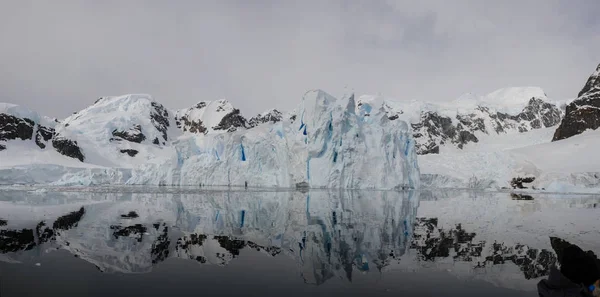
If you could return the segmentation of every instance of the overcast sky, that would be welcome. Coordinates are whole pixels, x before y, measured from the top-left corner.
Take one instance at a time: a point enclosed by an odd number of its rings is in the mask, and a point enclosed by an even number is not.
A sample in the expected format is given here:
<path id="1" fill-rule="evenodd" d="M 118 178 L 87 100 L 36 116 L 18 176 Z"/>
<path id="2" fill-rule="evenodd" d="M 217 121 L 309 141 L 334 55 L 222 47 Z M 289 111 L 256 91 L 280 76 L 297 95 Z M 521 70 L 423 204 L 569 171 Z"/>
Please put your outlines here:
<path id="1" fill-rule="evenodd" d="M 483 94 L 508 86 L 541 86 L 552 99 L 574 98 L 600 60 L 600 0 L 476 0 L 472 1 L 444 0 L 436 1 L 356 0 L 242 0 L 238 1 L 216 0 L 167 1 L 103 0 L 56 1 L 0 0 L 0 100 L 24 105 L 50 116 L 63 117 L 92 103 L 100 96 L 133 93 L 148 93 L 169 108 L 184 108 L 202 100 L 228 99 L 248 117 L 272 106 L 286 111 L 297 104 L 306 90 L 320 88 L 336 96 L 343 94 L 346 88 L 360 94 L 381 94 L 395 98 L 434 101 L 452 100 L 468 91 Z"/>

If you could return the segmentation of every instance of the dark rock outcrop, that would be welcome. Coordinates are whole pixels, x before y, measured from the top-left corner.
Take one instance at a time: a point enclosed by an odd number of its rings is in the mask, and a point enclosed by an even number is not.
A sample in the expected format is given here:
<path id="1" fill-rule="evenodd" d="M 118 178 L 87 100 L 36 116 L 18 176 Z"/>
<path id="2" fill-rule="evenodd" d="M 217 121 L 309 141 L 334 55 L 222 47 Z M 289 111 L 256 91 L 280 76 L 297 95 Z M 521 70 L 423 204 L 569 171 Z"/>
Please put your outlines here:
<path id="1" fill-rule="evenodd" d="M 112 131 L 113 138 L 109 139 L 112 141 L 116 141 L 125 140 L 130 142 L 139 143 L 140 143 L 146 139 L 146 136 L 142 133 L 142 129 L 140 125 L 136 125 L 130 129 L 126 131 L 120 131 L 116 129 Z"/>
<path id="2" fill-rule="evenodd" d="M 176 122 L 177 126 L 185 132 L 197 133 L 201 134 L 205 134 L 209 131 L 201 120 L 191 120 L 186 116 L 182 116 L 182 117 L 176 120 Z"/>
<path id="3" fill-rule="evenodd" d="M 0 114 L 0 141 L 15 140 L 15 139 L 28 140 L 32 139 L 34 131 L 35 124 L 32 120 L 25 118 L 20 118 L 12 115 L 6 114 Z"/>
<path id="4" fill-rule="evenodd" d="M 260 114 L 252 118 L 248 121 L 248 127 L 251 128 L 255 127 L 262 124 L 269 123 L 276 123 L 282 121 L 283 117 L 282 113 L 275 109 L 263 114 Z"/>
<path id="5" fill-rule="evenodd" d="M 46 147 L 45 141 L 46 142 L 47 142 L 53 138 L 55 134 L 55 130 L 53 128 L 49 128 L 41 125 L 38 125 L 37 130 L 35 136 L 35 142 L 41 149 L 45 149 Z"/>
<path id="6" fill-rule="evenodd" d="M 177 127 L 183 131 L 188 132 L 202 134 L 206 134 L 208 131 L 207 127 L 204 124 L 202 120 L 198 119 L 189 119 L 189 115 L 185 114 L 180 117 L 175 117 Z M 207 102 L 200 102 L 189 110 L 199 110 L 203 109 L 207 106 Z"/>
<path id="7" fill-rule="evenodd" d="M 157 130 L 162 133 L 164 141 L 167 141 L 168 139 L 167 131 L 170 124 L 169 121 L 169 114 L 166 108 L 162 105 L 156 102 L 152 102 L 151 104 L 154 110 L 152 110 L 150 115 L 152 123 Z"/>
<path id="8" fill-rule="evenodd" d="M 228 132 L 233 132 L 240 128 L 247 128 L 247 121 L 241 114 L 239 109 L 232 109 L 234 110 L 224 116 L 220 122 L 217 126 L 213 127 L 214 130 L 224 130 Z"/>
<path id="9" fill-rule="evenodd" d="M 6 146 L 2 144 L 0 144 L 0 151 L 7 149 L 6 148 Z"/>
<path id="10" fill-rule="evenodd" d="M 0 141 L 17 140 L 15 139 L 26 140 L 30 140 L 35 137 L 35 143 L 42 149 L 46 148 L 46 142 L 54 137 L 54 129 L 37 124 L 33 120 L 26 118 L 21 118 L 7 114 L 0 114 Z M 3 144 L 0 148 L 0 150 L 7 148 Z"/>
<path id="11" fill-rule="evenodd" d="M 79 159 L 82 163 L 85 159 L 85 156 L 83 154 L 76 141 L 64 138 L 60 136 L 58 136 L 52 140 L 52 144 L 55 149 L 61 154 L 69 157 Z"/>
<path id="12" fill-rule="evenodd" d="M 565 139 L 581 133 L 588 129 L 595 130 L 600 127 L 600 65 L 598 65 L 596 71 L 591 75 L 583 88 L 579 93 L 577 99 L 567 105 L 564 118 L 554 134 L 553 141 Z"/>
<path id="13" fill-rule="evenodd" d="M 138 153 L 138 151 L 134 149 L 122 149 L 121 148 L 120 153 L 124 153 L 130 156 L 131 157 L 135 157 Z"/>

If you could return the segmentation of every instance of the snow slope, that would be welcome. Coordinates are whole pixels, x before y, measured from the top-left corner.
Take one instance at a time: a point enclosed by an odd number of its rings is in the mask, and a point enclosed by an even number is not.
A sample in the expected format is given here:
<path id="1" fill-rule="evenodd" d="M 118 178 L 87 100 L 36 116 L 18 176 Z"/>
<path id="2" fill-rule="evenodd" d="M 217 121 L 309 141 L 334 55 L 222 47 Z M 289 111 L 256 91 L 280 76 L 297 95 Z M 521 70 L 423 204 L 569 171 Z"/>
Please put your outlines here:
<path id="1" fill-rule="evenodd" d="M 596 157 L 597 148 L 600 143 L 600 131 L 588 131 L 582 134 L 561 141 L 549 142 L 555 130 L 550 128 L 537 130 L 517 135 L 509 135 L 492 139 L 487 143 L 481 143 L 469 150 L 437 155 L 429 155 L 419 156 L 419 162 L 422 174 L 422 181 L 427 187 L 442 188 L 470 188 L 497 189 L 509 187 L 509 183 L 512 178 L 530 176 L 536 179 L 531 185 L 538 189 L 554 192 L 575 192 L 600 193 L 600 159 Z"/>

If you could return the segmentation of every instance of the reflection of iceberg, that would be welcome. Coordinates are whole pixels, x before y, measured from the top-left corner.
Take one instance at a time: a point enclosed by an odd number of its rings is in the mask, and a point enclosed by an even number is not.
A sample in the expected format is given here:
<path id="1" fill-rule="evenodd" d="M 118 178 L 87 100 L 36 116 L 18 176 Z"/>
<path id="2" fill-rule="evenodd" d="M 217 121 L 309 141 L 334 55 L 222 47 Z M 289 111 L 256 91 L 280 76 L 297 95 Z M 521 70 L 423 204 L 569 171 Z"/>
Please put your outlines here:
<path id="1" fill-rule="evenodd" d="M 512 200 L 508 194 L 458 192 L 437 194 L 429 193 L 379 191 L 314 191 L 302 192 L 204 191 L 163 188 L 161 193 L 55 193 L 32 193 L 0 191 L 0 201 L 13 199 L 26 202 L 31 206 L 0 202 L 0 219 L 7 224 L 0 227 L 0 253 L 6 254 L 2 259 L 17 260 L 53 246 L 65 249 L 105 271 L 136 273 L 152 271 L 153 266 L 169 258 L 181 258 L 196 261 L 201 264 L 225 265 L 241 255 L 240 251 L 246 249 L 272 256 L 285 255 L 294 259 L 299 273 L 306 283 L 321 284 L 334 277 L 352 281 L 357 272 L 383 272 L 393 269 L 450 269 L 453 274 L 463 277 L 477 276 L 504 286 L 514 286 L 545 274 L 556 258 L 551 249 L 548 235 L 564 237 L 586 249 L 598 250 L 597 217 L 587 217 L 587 224 L 578 224 L 578 233 L 556 227 L 553 218 L 563 213 L 571 214 L 559 224 L 568 226 L 583 217 L 576 215 L 599 203 L 600 199 L 585 197 L 556 199 L 552 197 L 530 201 Z M 66 217 L 67 213 L 74 222 L 55 229 L 57 217 Z M 133 210 L 139 217 L 121 216 Z M 83 206 L 84 216 L 73 215 Z M 6 242 L 18 243 L 7 248 Z M 40 216 L 42 207 L 47 215 Z M 24 233 L 31 234 L 22 241 Z"/>

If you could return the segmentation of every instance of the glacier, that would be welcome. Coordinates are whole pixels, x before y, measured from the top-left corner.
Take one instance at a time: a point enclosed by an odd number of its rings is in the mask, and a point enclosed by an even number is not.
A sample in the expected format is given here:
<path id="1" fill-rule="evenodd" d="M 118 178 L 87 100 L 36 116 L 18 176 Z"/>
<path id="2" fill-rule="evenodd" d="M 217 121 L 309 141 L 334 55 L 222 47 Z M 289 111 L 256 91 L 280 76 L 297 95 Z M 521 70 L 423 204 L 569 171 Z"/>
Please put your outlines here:
<path id="1" fill-rule="evenodd" d="M 390 120 L 383 111 L 376 112 L 369 117 L 362 117 L 356 114 L 354 95 L 339 100 L 320 90 L 306 92 L 295 119 L 257 126 L 252 129 L 202 136 L 184 135 L 173 142 L 177 156 L 161 164 L 146 164 L 134 169 L 128 184 L 191 185 L 207 185 L 250 186 L 292 188 L 296 187 L 333 188 L 413 189 L 418 187 L 420 175 L 412 138 L 406 122 Z"/>
<path id="2" fill-rule="evenodd" d="M 5 149 L 0 151 L 0 184 L 100 185 L 105 184 L 149 185 L 188 185 L 292 188 L 305 188 L 417 189 L 420 184 L 420 174 L 414 142 L 408 123 L 389 116 L 383 107 L 374 105 L 369 115 L 358 113 L 353 95 L 337 99 L 321 90 L 313 90 L 305 94 L 300 105 L 292 112 L 283 117 L 275 111 L 259 115 L 249 124 L 227 100 L 203 101 L 190 109 L 170 111 L 145 93 L 100 98 L 91 106 L 53 125 L 53 144 L 59 138 L 66 147 L 56 151 L 49 148 L 38 149 L 28 140 L 7 140 Z M 20 114 L 27 114 L 22 107 Z"/>

